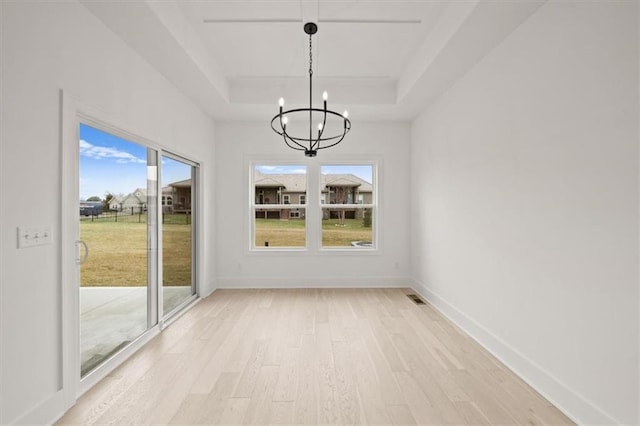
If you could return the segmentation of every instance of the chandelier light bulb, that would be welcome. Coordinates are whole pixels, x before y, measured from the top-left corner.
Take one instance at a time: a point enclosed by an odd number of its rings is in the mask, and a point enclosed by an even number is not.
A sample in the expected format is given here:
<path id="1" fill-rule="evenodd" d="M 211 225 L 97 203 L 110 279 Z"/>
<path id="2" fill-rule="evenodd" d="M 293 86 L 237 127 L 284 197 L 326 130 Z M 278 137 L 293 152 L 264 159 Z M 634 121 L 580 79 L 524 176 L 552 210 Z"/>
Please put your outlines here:
<path id="1" fill-rule="evenodd" d="M 327 91 L 324 91 L 323 94 L 323 99 L 325 102 L 328 98 L 328 94 Z"/>
<path id="2" fill-rule="evenodd" d="M 323 125 L 324 124 L 320 123 L 318 125 L 318 130 L 321 131 L 322 131 L 323 127 Z"/>
<path id="3" fill-rule="evenodd" d="M 283 124 L 286 125 L 288 122 L 288 117 L 284 116 L 282 119 Z"/>
<path id="4" fill-rule="evenodd" d="M 279 100 L 279 106 L 282 107 L 284 106 L 284 99 L 282 96 Z"/>
<path id="5" fill-rule="evenodd" d="M 346 109 L 343 114 L 344 119 L 345 118 L 348 118 L 348 112 Z"/>

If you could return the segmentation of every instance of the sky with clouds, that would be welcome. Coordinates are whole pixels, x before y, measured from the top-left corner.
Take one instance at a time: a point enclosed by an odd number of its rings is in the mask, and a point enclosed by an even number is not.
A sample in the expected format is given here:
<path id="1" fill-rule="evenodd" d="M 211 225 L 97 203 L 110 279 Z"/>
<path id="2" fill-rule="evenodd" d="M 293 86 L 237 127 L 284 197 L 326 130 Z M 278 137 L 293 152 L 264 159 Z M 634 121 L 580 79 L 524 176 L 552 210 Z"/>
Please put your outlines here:
<path id="1" fill-rule="evenodd" d="M 119 194 L 125 195 L 132 192 L 137 188 L 147 188 L 147 148 L 87 125 L 80 124 L 80 133 L 79 149 L 80 157 L 80 200 L 93 196 L 104 198 L 106 193 Z M 190 166 L 168 158 L 162 158 L 162 171 L 164 182 L 170 183 L 190 178 Z"/>

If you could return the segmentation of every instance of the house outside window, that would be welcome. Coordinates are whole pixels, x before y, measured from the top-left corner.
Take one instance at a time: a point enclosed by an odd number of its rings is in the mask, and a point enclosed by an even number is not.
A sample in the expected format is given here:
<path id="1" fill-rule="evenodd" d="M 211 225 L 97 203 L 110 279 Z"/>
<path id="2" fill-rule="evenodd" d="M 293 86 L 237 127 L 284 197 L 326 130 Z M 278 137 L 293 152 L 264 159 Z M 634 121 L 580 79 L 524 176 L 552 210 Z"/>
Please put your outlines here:
<path id="1" fill-rule="evenodd" d="M 320 182 L 321 199 L 329 201 L 321 204 L 322 216 L 322 248 L 341 248 L 350 247 L 371 249 L 376 247 L 375 234 L 375 222 L 377 206 L 376 202 L 377 198 L 375 180 L 376 168 L 374 164 L 337 164 L 333 165 L 321 165 L 320 170 L 321 175 Z"/>
<path id="2" fill-rule="evenodd" d="M 291 204 L 291 200 L 299 199 L 300 195 L 306 195 L 307 191 L 306 166 L 283 164 L 278 165 L 268 164 L 254 164 L 252 168 L 252 186 L 253 194 L 251 198 L 254 202 L 251 207 L 252 211 L 252 249 L 304 249 L 306 245 L 306 228 L 305 207 L 302 203 L 298 204 Z"/>

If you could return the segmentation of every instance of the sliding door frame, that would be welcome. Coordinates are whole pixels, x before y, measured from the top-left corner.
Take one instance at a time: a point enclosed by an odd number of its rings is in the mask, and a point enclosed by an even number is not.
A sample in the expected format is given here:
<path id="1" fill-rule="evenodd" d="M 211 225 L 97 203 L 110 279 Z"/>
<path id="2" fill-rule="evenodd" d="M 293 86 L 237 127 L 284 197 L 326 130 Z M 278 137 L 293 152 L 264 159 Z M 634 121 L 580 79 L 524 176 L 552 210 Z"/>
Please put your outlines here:
<path id="1" fill-rule="evenodd" d="M 158 257 L 158 303 L 159 323 L 161 331 L 182 314 L 186 307 L 195 302 L 199 297 L 199 291 L 198 287 L 200 258 L 199 244 L 200 196 L 200 164 L 170 151 L 160 150 L 159 155 L 158 180 L 159 182 L 158 211 L 162 214 L 162 188 L 164 184 L 162 170 L 162 158 L 165 157 L 181 162 L 191 167 L 191 256 L 191 288 L 192 294 L 186 299 L 169 312 L 164 312 L 164 288 L 163 283 L 164 279 L 163 274 L 164 267 L 163 260 L 163 227 L 162 220 L 160 220 L 159 232 Z M 176 199 L 171 202 L 175 203 Z"/>
<path id="2" fill-rule="evenodd" d="M 158 334 L 169 323 L 162 312 L 162 259 L 161 182 L 160 163 L 163 155 L 195 165 L 193 172 L 196 205 L 191 208 L 197 216 L 192 222 L 192 284 L 195 294 L 173 312 L 169 320 L 177 318 L 187 306 L 198 300 L 200 277 L 198 273 L 201 263 L 198 220 L 201 206 L 197 199 L 201 195 L 200 180 L 200 165 L 179 155 L 166 151 L 156 143 L 129 130 L 127 126 L 105 112 L 84 104 L 64 91 L 61 91 L 61 151 L 61 201 L 59 246 L 60 250 L 60 280 L 61 284 L 60 311 L 60 345 L 59 386 L 54 400 L 62 400 L 65 411 L 75 404 L 77 399 Z M 156 207 L 155 212 L 156 222 L 155 235 L 147 235 L 157 240 L 157 252 L 149 255 L 154 257 L 155 271 L 149 271 L 149 275 L 156 283 L 148 283 L 148 328 L 137 339 L 81 379 L 80 337 L 79 270 L 77 263 L 79 256 L 76 245 L 79 234 L 79 128 L 81 122 L 153 150 L 157 153 Z"/>

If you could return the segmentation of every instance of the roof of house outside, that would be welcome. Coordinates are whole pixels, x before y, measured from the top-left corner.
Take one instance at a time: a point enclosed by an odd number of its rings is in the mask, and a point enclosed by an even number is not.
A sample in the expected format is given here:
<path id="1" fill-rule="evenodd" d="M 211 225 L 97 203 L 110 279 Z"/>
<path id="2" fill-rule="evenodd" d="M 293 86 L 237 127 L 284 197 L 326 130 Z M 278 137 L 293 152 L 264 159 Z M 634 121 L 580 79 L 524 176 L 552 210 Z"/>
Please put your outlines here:
<path id="1" fill-rule="evenodd" d="M 120 196 L 113 196 L 109 202 L 109 205 L 127 204 L 131 201 L 136 204 L 146 203 L 147 193 L 147 188 L 136 188 L 134 191 L 128 194 Z"/>
<path id="2" fill-rule="evenodd" d="M 254 182 L 256 187 L 283 187 L 288 192 L 306 192 L 306 174 L 263 174 L 258 171 L 255 171 Z"/>
<path id="3" fill-rule="evenodd" d="M 147 194 L 147 188 L 136 188 L 135 190 L 128 194 L 117 196 L 114 195 L 112 199 L 109 202 L 109 204 L 121 204 L 126 202 L 126 200 L 132 197 L 140 202 L 146 202 Z M 191 186 L 191 179 L 171 183 L 161 189 L 163 195 L 171 195 L 172 191 L 172 187 L 183 187 L 187 188 Z"/>
<path id="4" fill-rule="evenodd" d="M 353 175 L 347 174 L 341 174 L 339 175 L 322 175 L 321 183 L 324 187 L 328 186 L 359 187 L 363 186 L 363 181 L 367 185 L 372 186 L 363 180 Z M 358 188 L 361 190 L 364 188 Z M 364 190 L 367 191 L 366 187 Z M 370 191 L 371 189 L 367 189 Z"/>
<path id="5" fill-rule="evenodd" d="M 137 188 L 131 193 L 138 197 L 145 197 L 146 199 L 147 193 L 147 189 L 145 188 Z"/>
<path id="6" fill-rule="evenodd" d="M 269 187 L 283 187 L 286 192 L 306 192 L 306 174 L 263 174 L 256 170 L 254 177 L 255 186 L 260 188 Z M 323 188 L 330 186 L 353 186 L 358 187 L 359 192 L 372 192 L 372 184 L 352 174 L 323 174 L 321 177 L 321 184 Z"/>
<path id="7" fill-rule="evenodd" d="M 191 186 L 191 179 L 186 179 L 184 180 L 170 183 L 167 185 L 171 187 L 182 188 L 190 188 Z"/>
<path id="8" fill-rule="evenodd" d="M 256 187 L 285 187 L 287 186 L 283 179 L 279 178 L 280 179 L 274 179 L 270 177 L 264 177 L 262 178 L 256 179 L 255 184 Z"/>

